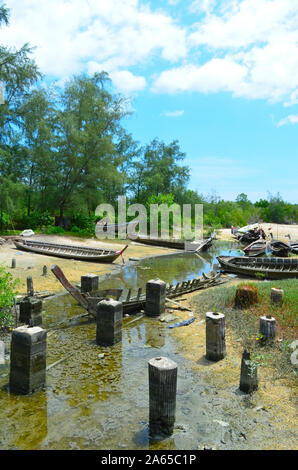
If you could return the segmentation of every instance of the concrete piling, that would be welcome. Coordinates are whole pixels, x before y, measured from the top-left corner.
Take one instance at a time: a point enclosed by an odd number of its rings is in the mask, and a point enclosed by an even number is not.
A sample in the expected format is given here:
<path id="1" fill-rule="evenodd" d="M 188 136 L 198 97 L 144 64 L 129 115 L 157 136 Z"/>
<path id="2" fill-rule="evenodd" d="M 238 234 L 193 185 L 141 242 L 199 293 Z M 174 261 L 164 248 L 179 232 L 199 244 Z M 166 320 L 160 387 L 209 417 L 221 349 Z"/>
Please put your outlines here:
<path id="1" fill-rule="evenodd" d="M 271 291 L 271 302 L 275 303 L 276 304 L 281 304 L 283 301 L 284 292 L 283 289 L 277 288 L 272 288 Z"/>
<path id="2" fill-rule="evenodd" d="M 277 329 L 276 321 L 274 317 L 268 316 L 264 316 L 260 317 L 260 334 L 262 335 L 262 339 L 266 341 L 268 340 L 269 341 L 274 339 L 276 335 Z"/>
<path id="3" fill-rule="evenodd" d="M 19 306 L 19 322 L 23 323 L 30 326 L 40 326 L 42 323 L 42 300 L 31 296 L 26 296 L 20 301 Z"/>
<path id="4" fill-rule="evenodd" d="M 47 265 L 43 266 L 43 269 L 42 276 L 46 276 L 47 274 L 47 266 L 45 266 Z"/>
<path id="5" fill-rule="evenodd" d="M 223 359 L 226 355 L 225 332 L 225 315 L 221 313 L 213 312 L 206 312 L 206 359 L 213 361 L 217 361 Z"/>
<path id="6" fill-rule="evenodd" d="M 146 284 L 146 299 L 145 314 L 148 316 L 155 317 L 160 315 L 165 312 L 166 285 L 166 283 L 159 279 L 154 280 L 149 280 Z"/>
<path id="7" fill-rule="evenodd" d="M 83 293 L 90 292 L 94 292 L 98 290 L 99 281 L 99 277 L 96 275 L 92 274 L 89 274 L 81 276 L 81 292 L 85 292 Z"/>
<path id="8" fill-rule="evenodd" d="M 176 406 L 177 374 L 177 364 L 168 358 L 164 357 L 156 357 L 148 361 L 149 385 L 149 428 L 150 436 L 170 436 L 173 432 L 175 420 Z"/>
<path id="9" fill-rule="evenodd" d="M 251 393 L 256 390 L 257 390 L 258 386 L 257 369 L 257 365 L 252 362 L 250 353 L 244 350 L 242 356 L 241 366 L 240 381 L 239 389 L 246 393 Z"/>
<path id="10" fill-rule="evenodd" d="M 11 261 L 11 267 L 12 269 L 16 268 L 16 260 L 14 257 Z"/>
<path id="11" fill-rule="evenodd" d="M 33 281 L 31 276 L 28 276 L 26 280 L 27 286 L 27 296 L 34 296 L 34 292 Z"/>
<path id="12" fill-rule="evenodd" d="M 123 308 L 122 303 L 111 299 L 103 300 L 97 304 L 96 326 L 96 344 L 103 346 L 112 346 L 119 342 L 121 342 L 122 338 L 122 330 Z"/>
<path id="13" fill-rule="evenodd" d="M 10 366 L 9 386 L 12 393 L 25 395 L 41 389 L 45 386 L 46 380 L 46 341 L 47 331 L 39 327 L 33 327 L 21 326 L 12 331 Z"/>

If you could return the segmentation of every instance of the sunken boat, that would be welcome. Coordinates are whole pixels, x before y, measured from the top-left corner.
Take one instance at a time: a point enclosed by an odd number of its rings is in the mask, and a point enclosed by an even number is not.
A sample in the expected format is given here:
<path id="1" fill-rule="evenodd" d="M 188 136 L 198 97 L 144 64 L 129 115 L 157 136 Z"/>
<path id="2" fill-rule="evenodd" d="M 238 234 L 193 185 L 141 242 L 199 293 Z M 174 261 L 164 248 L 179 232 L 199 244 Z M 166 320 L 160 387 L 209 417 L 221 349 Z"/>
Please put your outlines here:
<path id="1" fill-rule="evenodd" d="M 115 251 L 108 249 L 102 249 L 82 246 L 68 245 L 64 245 L 52 243 L 27 240 L 23 240 L 19 239 L 14 241 L 15 246 L 20 250 L 31 252 L 44 255 L 77 260 L 84 261 L 111 263 L 121 256 L 128 246 L 127 244 L 122 250 Z"/>
<path id="2" fill-rule="evenodd" d="M 223 271 L 256 278 L 264 276 L 264 278 L 269 279 L 298 278 L 298 258 L 288 258 L 286 259 L 278 257 L 267 258 L 261 257 L 242 257 L 220 256 L 216 258 L 219 262 Z"/>
<path id="3" fill-rule="evenodd" d="M 138 243 L 170 248 L 182 250 L 195 252 L 206 251 L 211 246 L 216 235 L 214 232 L 209 238 L 195 241 L 191 242 L 179 239 L 166 239 L 149 237 L 144 235 L 137 235 L 129 239 Z"/>
<path id="4" fill-rule="evenodd" d="M 59 266 L 54 264 L 51 268 L 53 273 L 63 286 L 89 314 L 95 317 L 98 302 L 107 298 L 115 298 L 115 300 L 121 301 L 123 306 L 123 314 L 136 313 L 145 308 L 146 302 L 146 296 L 145 289 L 139 288 L 136 295 L 133 296 L 130 288 L 125 296 L 122 289 L 109 289 L 86 293 L 81 291 L 70 283 Z M 227 279 L 222 278 L 220 273 L 211 272 L 207 275 L 203 273 L 201 277 L 187 281 L 182 282 L 175 285 L 170 284 L 166 286 L 166 298 L 171 299 L 198 290 L 203 289 L 227 282 Z"/>

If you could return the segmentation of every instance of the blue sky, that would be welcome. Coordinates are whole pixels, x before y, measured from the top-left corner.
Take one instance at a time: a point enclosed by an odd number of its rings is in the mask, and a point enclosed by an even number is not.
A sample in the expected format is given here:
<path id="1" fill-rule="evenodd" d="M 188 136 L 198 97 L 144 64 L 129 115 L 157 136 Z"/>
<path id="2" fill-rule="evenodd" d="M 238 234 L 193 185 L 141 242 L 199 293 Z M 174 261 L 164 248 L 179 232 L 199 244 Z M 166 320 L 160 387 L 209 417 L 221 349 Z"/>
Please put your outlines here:
<path id="1" fill-rule="evenodd" d="M 133 113 L 125 122 L 125 126 L 142 145 L 156 137 L 168 143 L 175 139 L 179 140 L 181 150 L 186 153 L 186 162 L 191 168 L 190 188 L 206 195 L 216 192 L 221 198 L 234 200 L 239 193 L 244 192 L 253 201 L 278 193 L 289 202 L 298 202 L 297 170 L 298 166 L 298 0 L 71 0 L 5 0 L 11 11 L 10 25 L 0 29 L 0 43 L 18 47 L 27 42 L 36 47 L 34 57 L 47 80 L 55 79 L 62 83 L 73 74 L 106 70 L 109 74 L 116 90 L 130 97 Z"/>

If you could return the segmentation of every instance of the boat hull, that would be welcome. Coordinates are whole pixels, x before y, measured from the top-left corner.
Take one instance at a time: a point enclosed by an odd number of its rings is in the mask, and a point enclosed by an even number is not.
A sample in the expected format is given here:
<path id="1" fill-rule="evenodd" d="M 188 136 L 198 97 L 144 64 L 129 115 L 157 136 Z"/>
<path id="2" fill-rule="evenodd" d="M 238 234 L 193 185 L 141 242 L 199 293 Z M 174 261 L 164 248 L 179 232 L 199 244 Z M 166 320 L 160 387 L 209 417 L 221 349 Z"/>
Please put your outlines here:
<path id="1" fill-rule="evenodd" d="M 116 252 L 109 250 L 102 250 L 85 247 L 76 246 L 70 245 L 61 245 L 49 243 L 41 242 L 34 242 L 25 240 L 27 241 L 14 241 L 15 246 L 20 250 L 48 256 L 52 256 L 62 258 L 79 260 L 84 261 L 99 262 L 110 263 L 116 260 L 121 254 L 121 252 Z"/>
<path id="2" fill-rule="evenodd" d="M 298 259 L 293 258 L 288 259 L 278 258 L 260 258 L 238 257 L 231 257 L 219 256 L 217 259 L 224 271 L 242 275 L 257 278 L 262 278 L 262 274 L 267 279 L 275 279 L 298 278 Z"/>

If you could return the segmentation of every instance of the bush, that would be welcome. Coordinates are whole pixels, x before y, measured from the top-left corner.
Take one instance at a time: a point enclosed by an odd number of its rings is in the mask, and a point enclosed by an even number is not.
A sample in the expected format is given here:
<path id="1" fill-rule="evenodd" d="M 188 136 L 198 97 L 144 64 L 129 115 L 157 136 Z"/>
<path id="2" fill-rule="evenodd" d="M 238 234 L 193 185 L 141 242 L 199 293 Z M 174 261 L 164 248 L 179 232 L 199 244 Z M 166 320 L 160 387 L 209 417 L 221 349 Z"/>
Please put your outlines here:
<path id="1" fill-rule="evenodd" d="M 15 291 L 18 281 L 13 279 L 10 273 L 6 272 L 4 267 L 0 265 L 0 328 L 6 328 L 12 326 L 13 322 L 11 312 L 11 308 L 13 305 L 13 297 L 17 294 L 16 289 Z"/>
<path id="2" fill-rule="evenodd" d="M 48 227 L 45 231 L 46 234 L 64 234 L 65 232 L 63 228 L 59 226 L 52 226 Z"/>

